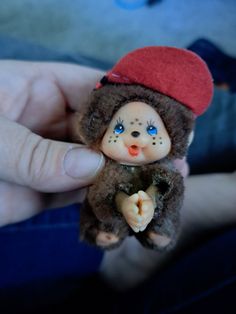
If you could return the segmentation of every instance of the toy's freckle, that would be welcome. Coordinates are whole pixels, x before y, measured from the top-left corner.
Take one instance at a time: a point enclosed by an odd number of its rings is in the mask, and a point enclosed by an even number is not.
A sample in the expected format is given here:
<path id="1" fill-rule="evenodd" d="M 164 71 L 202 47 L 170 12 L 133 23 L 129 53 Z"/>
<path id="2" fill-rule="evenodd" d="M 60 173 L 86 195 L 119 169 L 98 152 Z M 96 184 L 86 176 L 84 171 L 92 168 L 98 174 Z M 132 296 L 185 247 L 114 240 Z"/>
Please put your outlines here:
<path id="1" fill-rule="evenodd" d="M 162 139 L 162 137 L 159 137 L 159 139 Z"/>
<path id="2" fill-rule="evenodd" d="M 153 141 L 152 145 L 156 145 L 155 141 L 154 143 Z"/>
<path id="3" fill-rule="evenodd" d="M 161 141 L 160 144 L 163 144 Z"/>
<path id="4" fill-rule="evenodd" d="M 139 123 L 140 127 L 142 124 L 143 123 Z"/>
<path id="5" fill-rule="evenodd" d="M 120 137 L 118 136 L 117 134 L 116 138 Z"/>
<path id="6" fill-rule="evenodd" d="M 137 119 L 136 117 L 135 121 L 139 121 L 138 117 Z"/>
<path id="7" fill-rule="evenodd" d="M 135 122 L 131 122 L 129 123 L 133 125 L 134 123 Z"/>
<path id="8" fill-rule="evenodd" d="M 111 140 L 109 140 L 108 143 L 111 143 Z"/>
<path id="9" fill-rule="evenodd" d="M 157 138 L 153 137 L 153 141 L 154 140 Z"/>
<path id="10" fill-rule="evenodd" d="M 117 142 L 115 139 L 114 142 Z"/>

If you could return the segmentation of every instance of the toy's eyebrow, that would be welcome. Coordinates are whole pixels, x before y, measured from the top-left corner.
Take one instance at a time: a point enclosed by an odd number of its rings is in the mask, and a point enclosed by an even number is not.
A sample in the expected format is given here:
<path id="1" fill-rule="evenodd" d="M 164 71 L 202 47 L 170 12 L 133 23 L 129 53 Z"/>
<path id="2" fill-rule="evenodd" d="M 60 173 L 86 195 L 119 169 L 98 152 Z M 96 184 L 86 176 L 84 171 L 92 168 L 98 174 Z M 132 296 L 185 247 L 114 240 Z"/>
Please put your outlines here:
<path id="1" fill-rule="evenodd" d="M 155 124 L 154 120 L 151 120 L 147 121 L 147 123 L 148 127 L 150 125 L 155 125 Z"/>
<path id="2" fill-rule="evenodd" d="M 124 120 L 123 121 L 120 117 L 116 120 L 117 124 L 123 124 Z"/>

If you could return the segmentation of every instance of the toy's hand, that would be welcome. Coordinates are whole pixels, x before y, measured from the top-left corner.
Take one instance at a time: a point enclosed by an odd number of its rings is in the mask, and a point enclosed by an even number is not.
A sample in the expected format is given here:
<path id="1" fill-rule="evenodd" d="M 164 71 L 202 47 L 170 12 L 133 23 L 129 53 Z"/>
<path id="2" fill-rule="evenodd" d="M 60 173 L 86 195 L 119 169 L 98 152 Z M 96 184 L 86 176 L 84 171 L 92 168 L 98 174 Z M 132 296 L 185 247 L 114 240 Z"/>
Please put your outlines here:
<path id="1" fill-rule="evenodd" d="M 133 230 L 135 232 L 144 231 L 145 229 L 152 219 L 154 214 L 154 205 L 152 200 L 149 195 L 145 192 L 143 191 L 139 191 L 139 192 L 132 195 L 131 196 L 124 199 L 121 206 L 121 211 L 125 218 L 127 222 Z"/>

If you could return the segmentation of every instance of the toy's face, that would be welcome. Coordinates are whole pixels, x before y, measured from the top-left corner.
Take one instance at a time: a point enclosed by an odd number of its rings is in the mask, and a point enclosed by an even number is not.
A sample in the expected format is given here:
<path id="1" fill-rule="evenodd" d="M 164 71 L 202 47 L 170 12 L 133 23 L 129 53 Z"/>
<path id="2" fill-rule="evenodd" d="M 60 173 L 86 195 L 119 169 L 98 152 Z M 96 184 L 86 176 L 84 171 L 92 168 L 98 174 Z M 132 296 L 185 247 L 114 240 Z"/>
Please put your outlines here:
<path id="1" fill-rule="evenodd" d="M 150 163 L 161 159 L 167 156 L 171 148 L 171 141 L 163 122 L 161 118 L 155 110 L 149 105 L 143 102 L 137 102 L 130 102 L 119 109 L 114 116 L 102 140 L 101 149 L 104 154 L 122 164 L 129 165 L 140 165 Z"/>

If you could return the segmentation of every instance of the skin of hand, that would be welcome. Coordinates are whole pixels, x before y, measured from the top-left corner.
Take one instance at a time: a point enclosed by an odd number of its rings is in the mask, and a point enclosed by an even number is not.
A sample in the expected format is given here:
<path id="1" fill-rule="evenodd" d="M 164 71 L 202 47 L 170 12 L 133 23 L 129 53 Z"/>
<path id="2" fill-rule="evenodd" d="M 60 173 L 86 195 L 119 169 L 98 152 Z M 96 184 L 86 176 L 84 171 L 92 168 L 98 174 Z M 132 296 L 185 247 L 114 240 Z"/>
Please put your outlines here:
<path id="1" fill-rule="evenodd" d="M 59 63 L 10 61 L 0 61 L 0 191 L 0 226 L 18 222 L 39 213 L 46 208 L 55 208 L 82 201 L 86 192 L 83 188 L 91 183 L 96 175 L 103 168 L 104 162 L 103 155 L 90 150 L 82 145 L 74 144 L 74 111 L 80 112 L 89 94 L 97 82 L 103 75 L 101 71 L 76 65 Z"/>
<path id="2" fill-rule="evenodd" d="M 129 196 L 124 193 L 119 197 L 121 202 L 119 205 L 120 210 L 125 218 L 127 223 L 128 223 L 133 230 L 135 232 L 144 231 L 145 229 L 152 219 L 154 214 L 154 205 L 153 201 L 149 195 L 146 192 L 142 191 L 138 191 L 138 192 L 130 196 Z"/>

